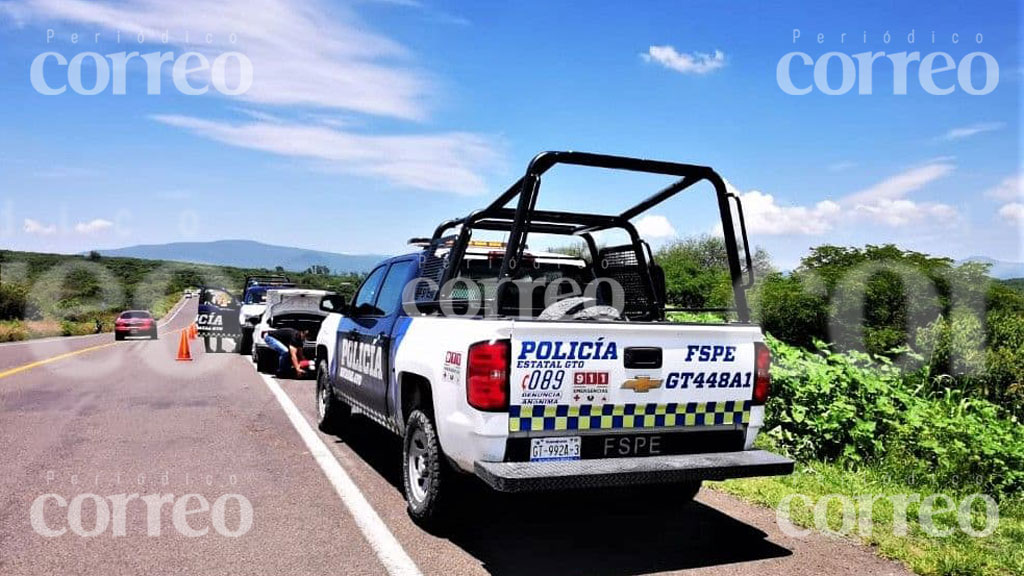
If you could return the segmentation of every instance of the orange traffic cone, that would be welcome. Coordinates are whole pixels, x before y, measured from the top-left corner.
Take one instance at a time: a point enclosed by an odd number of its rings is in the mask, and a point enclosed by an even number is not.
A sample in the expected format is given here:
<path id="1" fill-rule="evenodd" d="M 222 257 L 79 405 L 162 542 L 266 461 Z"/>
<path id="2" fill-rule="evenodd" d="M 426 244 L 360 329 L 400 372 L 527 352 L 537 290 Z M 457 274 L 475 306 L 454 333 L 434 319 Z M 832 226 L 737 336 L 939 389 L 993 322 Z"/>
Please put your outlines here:
<path id="1" fill-rule="evenodd" d="M 191 355 L 188 339 L 188 335 L 186 329 L 182 329 L 179 344 L 176 361 L 192 361 L 193 359 Z"/>
<path id="2" fill-rule="evenodd" d="M 197 327 L 196 323 L 192 323 L 189 327 L 189 338 L 194 340 L 197 336 Z"/>

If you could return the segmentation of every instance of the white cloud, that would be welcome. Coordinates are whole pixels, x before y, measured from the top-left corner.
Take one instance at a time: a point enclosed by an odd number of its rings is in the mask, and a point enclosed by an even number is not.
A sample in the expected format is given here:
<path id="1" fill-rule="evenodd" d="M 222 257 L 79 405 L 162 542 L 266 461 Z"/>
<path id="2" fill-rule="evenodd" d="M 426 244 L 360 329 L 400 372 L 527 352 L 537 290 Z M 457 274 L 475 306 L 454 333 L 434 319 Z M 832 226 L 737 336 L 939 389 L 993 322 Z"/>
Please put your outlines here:
<path id="1" fill-rule="evenodd" d="M 796 206 L 786 206 L 777 204 L 774 196 L 757 190 L 742 193 L 727 182 L 728 189 L 741 197 L 748 232 L 752 234 L 773 235 L 797 234 L 802 235 L 819 235 L 831 230 L 840 211 L 839 205 L 829 200 L 818 202 L 814 207 Z"/>
<path id="2" fill-rule="evenodd" d="M 1013 175 L 1007 177 L 998 184 L 985 192 L 986 196 L 997 200 L 1008 201 L 1012 201 L 1020 199 L 1024 199 L 1024 182 L 1019 175 Z"/>
<path id="3" fill-rule="evenodd" d="M 986 123 L 977 123 L 967 126 L 954 128 L 950 130 L 940 138 L 940 140 L 951 141 L 963 139 L 983 133 L 999 130 L 1006 125 L 1001 122 L 988 122 Z"/>
<path id="4" fill-rule="evenodd" d="M 104 231 L 113 227 L 115 223 L 104 219 L 97 218 L 87 222 L 79 222 L 74 227 L 75 232 L 82 234 L 92 234 Z"/>
<path id="5" fill-rule="evenodd" d="M 1004 205 L 999 209 L 998 214 L 1003 218 L 1013 224 L 1016 224 L 1024 226 L 1024 203 L 1016 202 L 1015 202 Z"/>
<path id="6" fill-rule="evenodd" d="M 418 120 L 426 118 L 425 96 L 432 90 L 427 75 L 403 63 L 409 60 L 408 51 L 399 44 L 370 30 L 345 6 L 326 5 L 320 0 L 223 0 L 215 3 L 201 0 L 139 0 L 131 2 L 68 0 L 23 0 L 4 3 L 0 8 L 18 22 L 26 20 L 50 26 L 53 19 L 131 36 L 143 33 L 154 50 L 162 48 L 157 40 L 168 30 L 170 43 L 184 52 L 184 35 L 187 30 L 192 38 L 187 50 L 196 50 L 212 59 L 224 51 L 242 51 L 253 64 L 253 84 L 248 92 L 234 98 L 262 104 L 340 109 L 378 116 Z M 210 33 L 213 43 L 197 42 L 196 36 Z M 237 44 L 229 42 L 233 33 Z"/>
<path id="7" fill-rule="evenodd" d="M 899 199 L 947 175 L 955 169 L 955 165 L 947 158 L 938 158 L 923 164 L 906 170 L 888 178 L 870 187 L 855 193 L 845 198 L 847 204 L 870 204 L 884 199 L 891 200 Z"/>
<path id="8" fill-rule="evenodd" d="M 671 238 L 677 236 L 677 232 L 665 216 L 650 214 L 642 217 L 636 221 L 635 226 L 640 236 L 646 238 Z"/>
<path id="9" fill-rule="evenodd" d="M 829 171 L 838 172 L 845 171 L 853 168 L 859 165 L 855 162 L 851 161 L 840 161 L 831 164 L 827 167 Z"/>
<path id="10" fill-rule="evenodd" d="M 906 198 L 910 193 L 915 192 L 951 173 L 956 168 L 950 157 L 940 157 L 901 172 L 878 183 L 841 199 L 840 204 L 857 216 L 892 227 L 901 226 L 926 220 L 942 222 L 948 222 L 956 219 L 957 213 L 953 207 L 946 204 L 929 202 L 918 202 Z"/>
<path id="11" fill-rule="evenodd" d="M 23 229 L 25 233 L 33 235 L 48 236 L 55 234 L 57 231 L 57 226 L 54 224 L 43 224 L 36 220 L 28 218 L 24 218 Z"/>
<path id="12" fill-rule="evenodd" d="M 477 135 L 459 132 L 424 135 L 365 135 L 342 131 L 326 126 L 258 121 L 235 124 L 177 115 L 156 115 L 154 119 L 165 124 L 188 130 L 198 135 L 226 144 L 288 156 L 323 161 L 330 167 L 358 175 L 380 177 L 400 186 L 419 189 L 469 195 L 485 192 L 486 187 L 478 172 L 482 168 L 498 163 L 498 155 L 492 143 Z"/>
<path id="13" fill-rule="evenodd" d="M 665 45 L 663 46 L 650 46 L 648 52 L 640 55 L 647 62 L 655 62 L 671 70 L 685 74 L 706 74 L 723 67 L 725 63 L 725 54 L 720 50 L 716 50 L 711 54 L 699 52 L 685 53 L 679 53 L 673 46 Z"/>
<path id="14" fill-rule="evenodd" d="M 844 222 L 860 219 L 891 227 L 897 227 L 926 221 L 944 223 L 955 220 L 959 215 L 954 207 L 943 203 L 915 201 L 907 198 L 908 195 L 945 176 L 955 169 L 950 158 L 935 158 L 926 163 L 908 169 L 867 188 L 835 200 L 824 200 L 812 206 L 790 206 L 779 204 L 774 196 L 757 190 L 741 192 L 727 182 L 728 189 L 739 196 L 743 203 L 748 231 L 753 234 L 776 235 L 822 235 Z"/>
<path id="15" fill-rule="evenodd" d="M 19 0 L 0 4 L 0 11 L 49 26 L 54 19 L 130 37 L 140 33 L 153 40 L 137 49 L 144 53 L 146 45 L 166 51 L 157 40 L 168 30 L 171 45 L 186 49 L 182 42 L 186 30 L 193 35 L 187 49 L 201 51 L 211 59 L 225 51 L 240 51 L 253 62 L 253 85 L 246 94 L 232 98 L 230 109 L 249 117 L 241 124 L 181 115 L 154 115 L 156 120 L 229 145 L 327 162 L 326 167 L 356 174 L 381 177 L 394 184 L 427 190 L 469 194 L 484 191 L 483 171 L 497 163 L 498 147 L 489 137 L 458 131 L 430 134 L 364 135 L 353 132 L 351 126 L 360 125 L 366 133 L 374 129 L 362 117 L 371 116 L 419 122 L 427 119 L 434 86 L 428 74 L 412 66 L 413 57 L 405 47 L 367 28 L 349 7 L 316 0 L 139 0 L 131 2 L 68 0 Z M 209 33 L 214 41 L 208 45 L 196 41 L 196 35 Z M 359 121 L 348 121 L 348 115 L 361 116 Z M 419 2 L 398 2 L 418 8 Z M 259 110 L 238 103 L 259 105 Z M 229 43 L 234 33 L 238 45 Z"/>
<path id="16" fill-rule="evenodd" d="M 951 206 L 940 203 L 920 203 L 905 199 L 892 200 L 888 199 L 881 199 L 871 204 L 859 204 L 854 208 L 856 215 L 866 217 L 877 222 L 893 227 L 902 226 L 927 219 L 942 222 L 955 220 L 957 216 L 956 210 Z"/>

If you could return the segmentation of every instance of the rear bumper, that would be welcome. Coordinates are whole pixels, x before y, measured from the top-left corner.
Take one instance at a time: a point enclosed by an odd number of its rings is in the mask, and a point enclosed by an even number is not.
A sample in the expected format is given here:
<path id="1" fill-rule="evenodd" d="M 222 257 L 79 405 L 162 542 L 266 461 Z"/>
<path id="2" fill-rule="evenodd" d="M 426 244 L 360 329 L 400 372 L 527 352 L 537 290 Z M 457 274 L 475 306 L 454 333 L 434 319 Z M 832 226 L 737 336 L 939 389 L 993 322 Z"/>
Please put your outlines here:
<path id="1" fill-rule="evenodd" d="M 563 489 L 612 487 L 652 484 L 790 474 L 795 462 L 782 456 L 761 450 L 632 458 L 600 459 L 552 462 L 475 462 L 474 473 L 495 490 L 503 492 L 522 492 Z"/>
<path id="2" fill-rule="evenodd" d="M 154 327 L 115 327 L 115 332 L 120 333 L 139 334 L 144 333 L 148 334 L 153 332 L 157 329 Z"/>

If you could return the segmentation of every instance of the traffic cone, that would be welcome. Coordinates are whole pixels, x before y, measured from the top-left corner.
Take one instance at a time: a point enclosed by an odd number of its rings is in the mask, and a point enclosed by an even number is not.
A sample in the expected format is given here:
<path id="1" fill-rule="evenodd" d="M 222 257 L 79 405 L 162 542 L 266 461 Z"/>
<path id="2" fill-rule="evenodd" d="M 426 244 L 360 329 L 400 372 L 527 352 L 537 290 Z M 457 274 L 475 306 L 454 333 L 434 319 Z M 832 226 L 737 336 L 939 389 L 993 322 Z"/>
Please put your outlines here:
<path id="1" fill-rule="evenodd" d="M 179 344 L 176 361 L 193 361 L 190 351 L 188 335 L 186 329 L 182 329 Z"/>
<path id="2" fill-rule="evenodd" d="M 192 323 L 189 328 L 189 339 L 195 339 L 197 336 L 197 327 L 196 323 Z"/>

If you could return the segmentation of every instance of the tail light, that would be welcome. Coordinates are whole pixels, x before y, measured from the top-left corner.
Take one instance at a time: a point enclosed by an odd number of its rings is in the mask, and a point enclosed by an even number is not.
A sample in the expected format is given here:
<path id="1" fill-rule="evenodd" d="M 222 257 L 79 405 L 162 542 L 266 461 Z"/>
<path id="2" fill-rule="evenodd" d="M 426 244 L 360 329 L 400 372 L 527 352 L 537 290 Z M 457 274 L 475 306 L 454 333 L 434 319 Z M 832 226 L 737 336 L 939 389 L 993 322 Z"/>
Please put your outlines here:
<path id="1" fill-rule="evenodd" d="M 753 395 L 753 403 L 757 405 L 762 405 L 768 400 L 771 378 L 770 372 L 771 358 L 771 354 L 770 350 L 766 344 L 759 342 L 755 344 L 755 379 Z"/>
<path id="2" fill-rule="evenodd" d="M 469 347 L 467 366 L 467 397 L 469 405 L 479 410 L 488 411 L 505 411 L 509 404 L 509 386 L 510 342 L 506 340 L 475 343 Z"/>

